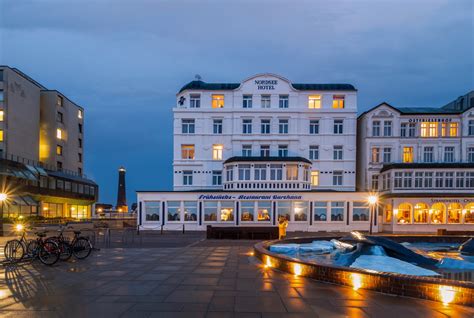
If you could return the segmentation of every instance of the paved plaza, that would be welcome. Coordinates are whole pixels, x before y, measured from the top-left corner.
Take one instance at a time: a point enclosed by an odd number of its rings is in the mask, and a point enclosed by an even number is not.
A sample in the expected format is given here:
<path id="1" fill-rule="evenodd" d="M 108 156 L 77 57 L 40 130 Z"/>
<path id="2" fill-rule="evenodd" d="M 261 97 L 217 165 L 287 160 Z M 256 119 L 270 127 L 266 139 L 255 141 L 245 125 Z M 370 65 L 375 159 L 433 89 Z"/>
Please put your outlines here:
<path id="1" fill-rule="evenodd" d="M 186 246 L 149 248 L 145 247 L 122 248 L 118 247 L 104 248 L 95 252 L 88 260 L 59 263 L 52 267 L 46 267 L 37 262 L 24 264 L 20 266 L 0 267 L 0 312 L 3 317 L 220 317 L 289 317 L 293 318 L 308 317 L 474 317 L 474 309 L 460 306 L 445 306 L 441 303 L 398 297 L 322 283 L 265 268 L 250 254 L 254 241 L 209 241 L 196 234 L 194 242 L 189 241 Z M 179 242 L 180 235 L 168 235 L 166 243 L 172 236 Z"/>

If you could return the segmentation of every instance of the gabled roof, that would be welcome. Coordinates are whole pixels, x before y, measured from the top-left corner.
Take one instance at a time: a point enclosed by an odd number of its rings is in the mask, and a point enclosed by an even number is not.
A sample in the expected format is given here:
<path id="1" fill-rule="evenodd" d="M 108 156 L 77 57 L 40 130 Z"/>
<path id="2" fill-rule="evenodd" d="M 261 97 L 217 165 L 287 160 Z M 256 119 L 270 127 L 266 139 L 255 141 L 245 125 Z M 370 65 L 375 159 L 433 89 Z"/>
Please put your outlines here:
<path id="1" fill-rule="evenodd" d="M 458 115 L 463 113 L 474 107 L 470 107 L 466 109 L 462 110 L 458 110 L 446 108 L 428 107 L 395 107 L 386 102 L 382 102 L 359 115 L 358 118 L 360 118 L 366 114 L 378 108 L 383 106 L 388 107 L 402 115 Z"/>
<path id="2" fill-rule="evenodd" d="M 250 162 L 254 161 L 259 162 L 303 162 L 311 164 L 311 161 L 303 157 L 296 157 L 298 156 L 290 157 L 283 157 L 271 156 L 267 157 L 255 156 L 235 156 L 227 159 L 224 163 L 225 164 L 233 162 Z"/>

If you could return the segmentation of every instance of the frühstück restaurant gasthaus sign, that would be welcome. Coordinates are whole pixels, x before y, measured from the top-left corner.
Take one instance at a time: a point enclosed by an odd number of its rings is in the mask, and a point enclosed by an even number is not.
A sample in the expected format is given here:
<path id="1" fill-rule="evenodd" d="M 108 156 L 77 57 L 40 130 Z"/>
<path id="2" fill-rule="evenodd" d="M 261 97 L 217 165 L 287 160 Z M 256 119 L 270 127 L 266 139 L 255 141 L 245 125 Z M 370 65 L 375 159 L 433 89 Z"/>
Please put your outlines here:
<path id="1" fill-rule="evenodd" d="M 220 194 L 211 194 L 207 195 L 200 195 L 198 199 L 201 200 L 301 200 L 303 195 L 281 195 L 277 194 L 263 195 L 240 195 Z"/>

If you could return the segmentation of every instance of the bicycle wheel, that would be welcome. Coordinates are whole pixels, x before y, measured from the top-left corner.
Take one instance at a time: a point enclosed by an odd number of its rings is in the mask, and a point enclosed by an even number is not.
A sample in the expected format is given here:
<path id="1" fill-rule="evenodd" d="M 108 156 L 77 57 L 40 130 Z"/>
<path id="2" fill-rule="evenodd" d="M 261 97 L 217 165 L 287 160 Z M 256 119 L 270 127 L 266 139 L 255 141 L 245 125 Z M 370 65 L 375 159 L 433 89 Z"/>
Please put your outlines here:
<path id="1" fill-rule="evenodd" d="M 6 243 L 4 250 L 4 254 L 6 259 L 10 262 L 18 262 L 22 260 L 25 254 L 25 248 L 21 241 L 17 240 L 11 240 Z"/>
<path id="2" fill-rule="evenodd" d="M 46 265 L 52 265 L 56 263 L 59 260 L 60 256 L 60 252 L 58 244 L 54 242 L 50 241 L 45 241 L 42 246 L 41 245 L 38 252 L 38 256 L 41 262 Z"/>
<path id="3" fill-rule="evenodd" d="M 89 240 L 83 237 L 79 237 L 74 243 L 72 247 L 72 251 L 74 255 L 77 259 L 83 259 L 87 258 L 90 254 L 92 250 L 92 245 Z"/>
<path id="4" fill-rule="evenodd" d="M 72 249 L 70 244 L 66 242 L 62 241 L 61 240 L 58 244 L 60 252 L 60 260 L 62 261 L 66 261 L 70 259 L 72 255 Z"/>
<path id="5" fill-rule="evenodd" d="M 38 242 L 35 240 L 30 240 L 27 245 L 27 254 L 32 257 L 36 257 L 38 253 Z"/>

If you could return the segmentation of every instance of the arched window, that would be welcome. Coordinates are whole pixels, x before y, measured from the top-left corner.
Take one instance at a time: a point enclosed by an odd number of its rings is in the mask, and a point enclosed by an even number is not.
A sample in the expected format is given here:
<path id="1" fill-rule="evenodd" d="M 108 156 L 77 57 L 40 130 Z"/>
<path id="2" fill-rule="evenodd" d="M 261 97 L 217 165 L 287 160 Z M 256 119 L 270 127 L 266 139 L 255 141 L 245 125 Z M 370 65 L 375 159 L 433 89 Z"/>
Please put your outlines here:
<path id="1" fill-rule="evenodd" d="M 408 203 L 403 203 L 399 205 L 398 210 L 397 217 L 397 221 L 400 225 L 401 224 L 411 223 L 411 216 L 412 208 L 410 204 Z"/>
<path id="2" fill-rule="evenodd" d="M 391 223 L 392 221 L 392 205 L 390 204 L 386 204 L 384 207 L 384 223 Z"/>
<path id="3" fill-rule="evenodd" d="M 474 223 L 474 203 L 470 203 L 466 205 L 464 215 L 464 223 Z"/>
<path id="4" fill-rule="evenodd" d="M 431 222 L 432 223 L 436 224 L 445 223 L 445 219 L 446 209 L 445 205 L 442 203 L 436 203 L 432 205 Z"/>
<path id="5" fill-rule="evenodd" d="M 448 219 L 448 223 L 460 223 L 461 219 L 462 211 L 462 205 L 458 203 L 450 203 L 448 206 L 447 211 Z"/>
<path id="6" fill-rule="evenodd" d="M 417 203 L 414 207 L 414 223 L 427 223 L 428 221 L 429 208 L 427 204 L 425 203 Z"/>

